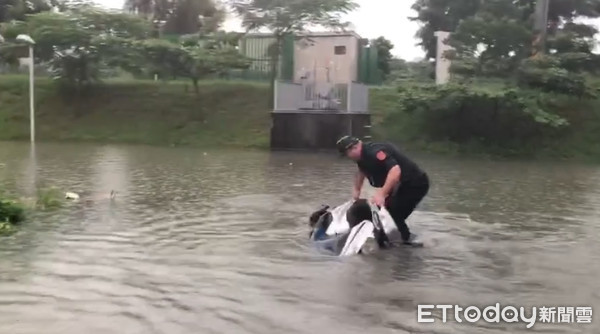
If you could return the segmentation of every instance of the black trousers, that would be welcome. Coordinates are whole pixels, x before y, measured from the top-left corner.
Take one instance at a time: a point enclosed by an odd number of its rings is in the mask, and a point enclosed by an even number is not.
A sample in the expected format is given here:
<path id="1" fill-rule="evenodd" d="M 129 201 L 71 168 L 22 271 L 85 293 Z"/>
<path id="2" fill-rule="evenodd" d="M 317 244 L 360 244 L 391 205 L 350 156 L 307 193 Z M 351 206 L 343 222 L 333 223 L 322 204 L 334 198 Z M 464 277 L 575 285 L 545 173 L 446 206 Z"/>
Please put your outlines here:
<path id="1" fill-rule="evenodd" d="M 406 220 L 425 196 L 426 196 L 429 190 L 430 183 L 427 174 L 423 174 L 423 175 L 410 181 L 409 183 L 402 184 L 386 199 L 386 208 L 395 222 L 401 234 L 403 241 L 408 241 L 411 233 L 406 223 Z"/>

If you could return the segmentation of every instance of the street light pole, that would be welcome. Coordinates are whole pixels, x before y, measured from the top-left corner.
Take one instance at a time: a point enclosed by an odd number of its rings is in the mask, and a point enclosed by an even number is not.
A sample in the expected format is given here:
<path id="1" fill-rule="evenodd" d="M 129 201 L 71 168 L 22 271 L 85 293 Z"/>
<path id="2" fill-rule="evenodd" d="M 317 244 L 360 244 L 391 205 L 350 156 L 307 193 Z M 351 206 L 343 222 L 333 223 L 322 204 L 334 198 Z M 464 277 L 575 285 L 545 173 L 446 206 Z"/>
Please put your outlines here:
<path id="1" fill-rule="evenodd" d="M 30 137 L 31 143 L 35 143 L 35 123 L 34 100 L 34 59 L 33 46 L 31 43 L 29 46 L 29 67 L 30 101 Z"/>
<path id="2" fill-rule="evenodd" d="M 34 101 L 34 49 L 35 41 L 28 35 L 22 34 L 17 36 L 16 40 L 20 42 L 26 43 L 29 47 L 29 77 L 30 117 L 30 137 L 31 143 L 35 143 L 35 124 Z"/>

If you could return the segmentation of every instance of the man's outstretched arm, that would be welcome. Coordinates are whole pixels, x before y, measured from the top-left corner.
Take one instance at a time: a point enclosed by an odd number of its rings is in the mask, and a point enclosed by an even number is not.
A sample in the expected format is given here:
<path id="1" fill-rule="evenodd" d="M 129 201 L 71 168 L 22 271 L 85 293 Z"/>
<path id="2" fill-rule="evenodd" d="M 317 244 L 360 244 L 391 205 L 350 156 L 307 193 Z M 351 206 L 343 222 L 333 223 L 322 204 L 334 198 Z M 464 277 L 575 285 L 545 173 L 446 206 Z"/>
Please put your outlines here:
<path id="1" fill-rule="evenodd" d="M 359 169 L 355 175 L 354 185 L 353 194 L 353 199 L 356 200 L 360 197 L 361 190 L 364 182 L 365 176 Z"/>

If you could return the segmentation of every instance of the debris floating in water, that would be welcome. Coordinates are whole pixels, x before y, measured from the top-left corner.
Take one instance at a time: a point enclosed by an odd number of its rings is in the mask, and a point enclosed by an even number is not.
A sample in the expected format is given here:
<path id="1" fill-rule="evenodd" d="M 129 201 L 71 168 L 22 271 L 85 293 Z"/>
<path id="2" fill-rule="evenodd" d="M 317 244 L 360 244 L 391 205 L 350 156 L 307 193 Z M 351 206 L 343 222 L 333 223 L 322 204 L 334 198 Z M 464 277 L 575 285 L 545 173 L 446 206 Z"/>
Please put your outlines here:
<path id="1" fill-rule="evenodd" d="M 76 193 L 72 192 L 68 192 L 65 194 L 65 198 L 68 199 L 70 199 L 75 200 L 80 198 L 80 196 Z"/>
<path id="2" fill-rule="evenodd" d="M 288 164 L 291 166 L 294 164 L 291 162 Z"/>
<path id="3" fill-rule="evenodd" d="M 204 152 L 203 155 L 206 156 L 207 154 L 207 152 Z"/>
<path id="4" fill-rule="evenodd" d="M 88 201 L 99 200 L 108 199 L 113 200 L 115 199 L 117 195 L 117 191 L 113 190 L 112 189 L 109 195 L 102 195 L 90 196 L 85 196 L 85 200 Z M 74 192 L 66 192 L 65 194 L 65 198 L 71 200 L 78 200 L 80 199 L 80 195 Z"/>

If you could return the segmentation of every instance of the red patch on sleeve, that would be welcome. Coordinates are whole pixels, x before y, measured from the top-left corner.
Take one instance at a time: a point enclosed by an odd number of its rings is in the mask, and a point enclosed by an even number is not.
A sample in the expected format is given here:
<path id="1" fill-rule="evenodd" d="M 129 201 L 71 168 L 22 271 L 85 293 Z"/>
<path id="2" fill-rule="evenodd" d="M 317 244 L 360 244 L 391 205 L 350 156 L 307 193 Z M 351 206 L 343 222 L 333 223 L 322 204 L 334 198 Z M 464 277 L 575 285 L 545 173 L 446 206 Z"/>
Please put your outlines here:
<path id="1" fill-rule="evenodd" d="M 381 151 L 377 152 L 376 156 L 378 160 L 382 161 L 386 159 L 386 155 L 384 151 Z"/>

